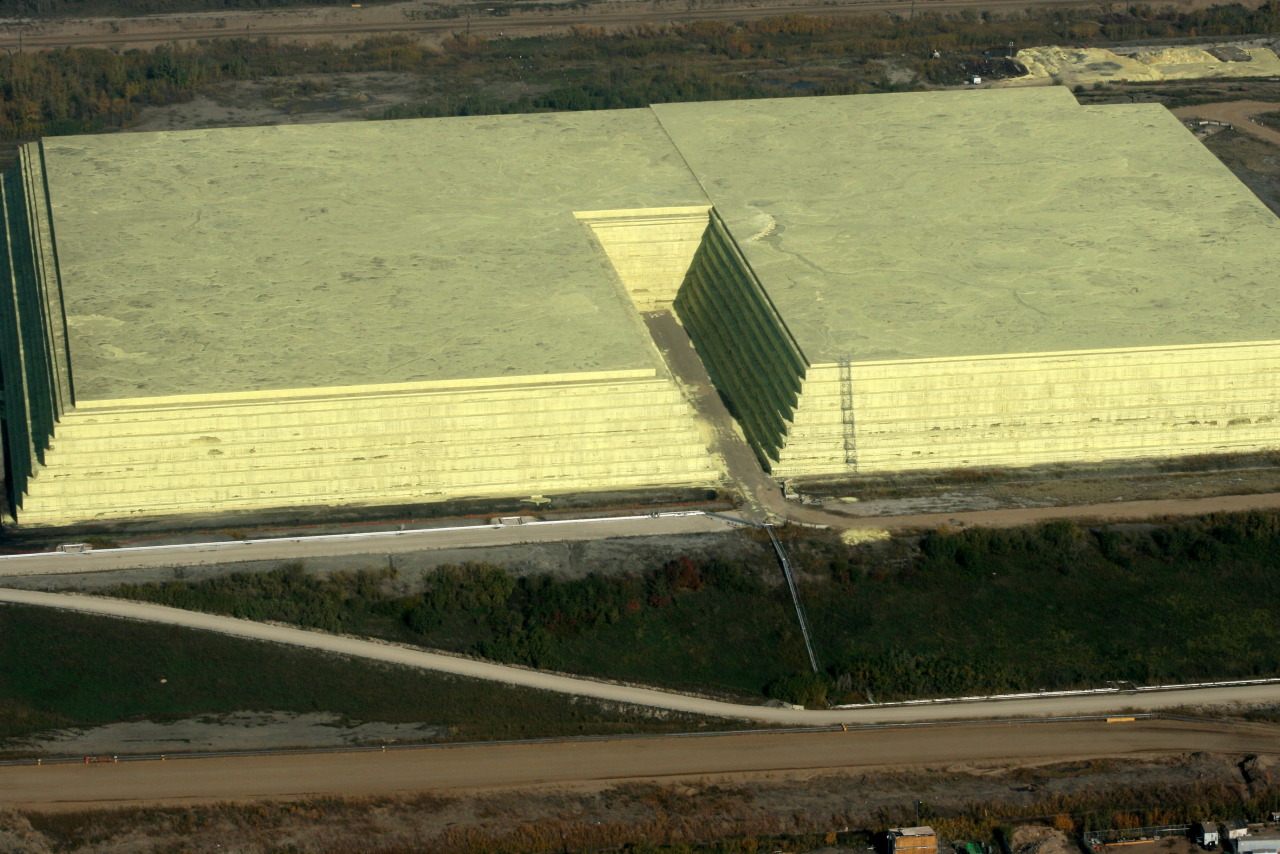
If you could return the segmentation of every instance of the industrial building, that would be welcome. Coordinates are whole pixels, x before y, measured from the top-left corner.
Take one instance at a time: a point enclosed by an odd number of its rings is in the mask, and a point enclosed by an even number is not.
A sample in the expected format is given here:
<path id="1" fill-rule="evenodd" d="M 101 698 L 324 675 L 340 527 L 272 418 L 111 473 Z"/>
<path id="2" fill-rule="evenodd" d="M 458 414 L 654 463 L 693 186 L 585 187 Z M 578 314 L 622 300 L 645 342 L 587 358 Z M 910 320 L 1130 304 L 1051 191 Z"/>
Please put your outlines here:
<path id="1" fill-rule="evenodd" d="M 9 496 L 21 522 L 35 524 L 260 508 L 392 503 L 714 483 L 723 477 L 701 426 L 644 327 L 642 312 L 674 310 L 763 465 L 780 477 L 1118 460 L 1275 447 L 1280 347 L 1280 221 L 1160 105 L 1080 106 L 1063 87 L 662 105 L 640 110 L 72 137 L 27 146 L 3 185 L 7 254 L 0 275 L 0 347 Z"/>

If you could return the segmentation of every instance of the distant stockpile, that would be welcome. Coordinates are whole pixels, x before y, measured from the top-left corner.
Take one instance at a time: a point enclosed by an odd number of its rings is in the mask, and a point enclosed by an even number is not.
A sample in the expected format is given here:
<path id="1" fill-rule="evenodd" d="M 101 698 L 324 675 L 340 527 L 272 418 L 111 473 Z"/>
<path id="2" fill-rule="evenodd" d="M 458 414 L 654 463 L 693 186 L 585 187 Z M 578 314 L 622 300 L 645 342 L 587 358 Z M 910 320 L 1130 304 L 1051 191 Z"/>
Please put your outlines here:
<path id="1" fill-rule="evenodd" d="M 1127 55 L 1100 48 L 1044 46 L 1020 50 L 1015 58 L 1028 70 L 1027 75 L 1002 83 L 1011 86 L 1040 83 L 1050 80 L 1069 86 L 1126 81 L 1133 82 L 1232 77 L 1280 77 L 1280 59 L 1272 49 L 1254 46 L 1222 45 L 1211 48 L 1173 47 Z"/>
<path id="2" fill-rule="evenodd" d="M 9 249 L 0 312 L 9 493 L 21 521 L 38 524 L 246 509 L 410 502 L 718 483 L 722 475 L 700 424 L 643 325 L 644 312 L 675 311 L 765 469 L 783 477 L 1111 460 L 1253 450 L 1280 445 L 1280 223 L 1159 105 L 1081 107 L 1062 87 L 669 105 L 643 110 L 65 138 L 27 147 L 3 187 Z"/>

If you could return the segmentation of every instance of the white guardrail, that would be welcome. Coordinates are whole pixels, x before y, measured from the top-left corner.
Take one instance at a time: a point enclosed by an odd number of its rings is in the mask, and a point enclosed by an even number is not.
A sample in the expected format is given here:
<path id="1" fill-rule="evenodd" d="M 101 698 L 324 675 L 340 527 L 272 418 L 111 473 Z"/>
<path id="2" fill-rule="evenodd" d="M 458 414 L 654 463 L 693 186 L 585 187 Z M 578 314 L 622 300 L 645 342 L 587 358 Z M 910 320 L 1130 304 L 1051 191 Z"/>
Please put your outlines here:
<path id="1" fill-rule="evenodd" d="M 379 531 L 277 538 L 252 539 L 148 546 L 134 546 L 97 550 L 80 543 L 64 544 L 55 551 L 0 555 L 0 560 L 64 557 L 106 551 L 115 554 L 133 552 L 147 552 L 188 550 L 201 552 L 222 549 L 235 550 L 247 545 L 269 545 L 310 543 L 328 541 L 344 541 L 413 535 L 428 535 L 436 533 L 543 527 L 548 526 L 668 518 L 707 516 L 705 511 L 671 511 L 636 515 L 521 522 L 517 524 L 498 522 L 483 524 L 387 531 Z"/>

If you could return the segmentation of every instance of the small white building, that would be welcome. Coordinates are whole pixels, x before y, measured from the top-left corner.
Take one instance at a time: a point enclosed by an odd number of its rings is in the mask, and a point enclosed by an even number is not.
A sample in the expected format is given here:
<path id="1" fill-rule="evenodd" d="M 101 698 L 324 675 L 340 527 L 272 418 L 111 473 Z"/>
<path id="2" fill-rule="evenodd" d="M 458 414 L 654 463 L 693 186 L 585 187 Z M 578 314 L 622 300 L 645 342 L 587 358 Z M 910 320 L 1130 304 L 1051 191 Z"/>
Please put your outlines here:
<path id="1" fill-rule="evenodd" d="M 1193 829 L 1196 842 L 1205 848 L 1212 848 L 1217 846 L 1220 841 L 1220 836 L 1218 826 L 1215 822 L 1199 822 L 1194 825 Z"/>

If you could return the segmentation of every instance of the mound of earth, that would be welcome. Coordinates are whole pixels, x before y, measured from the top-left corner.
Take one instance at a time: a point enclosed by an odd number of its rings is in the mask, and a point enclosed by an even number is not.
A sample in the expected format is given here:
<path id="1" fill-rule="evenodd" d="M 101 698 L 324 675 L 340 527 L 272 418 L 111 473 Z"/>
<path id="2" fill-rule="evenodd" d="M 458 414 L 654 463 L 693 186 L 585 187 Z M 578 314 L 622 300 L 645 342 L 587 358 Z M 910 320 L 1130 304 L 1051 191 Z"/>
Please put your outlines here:
<path id="1" fill-rule="evenodd" d="M 1198 48 L 1184 47 L 1170 47 L 1157 50 L 1137 53 L 1133 57 L 1136 61 L 1148 65 L 1177 64 L 1204 63 L 1219 63 L 1219 59 L 1209 52 Z"/>
<path id="2" fill-rule="evenodd" d="M 1014 854 L 1078 854 L 1078 849 L 1070 840 L 1065 832 L 1051 827 L 1043 826 L 1029 826 L 1025 825 L 1016 827 L 1011 837 L 1010 844 Z"/>

